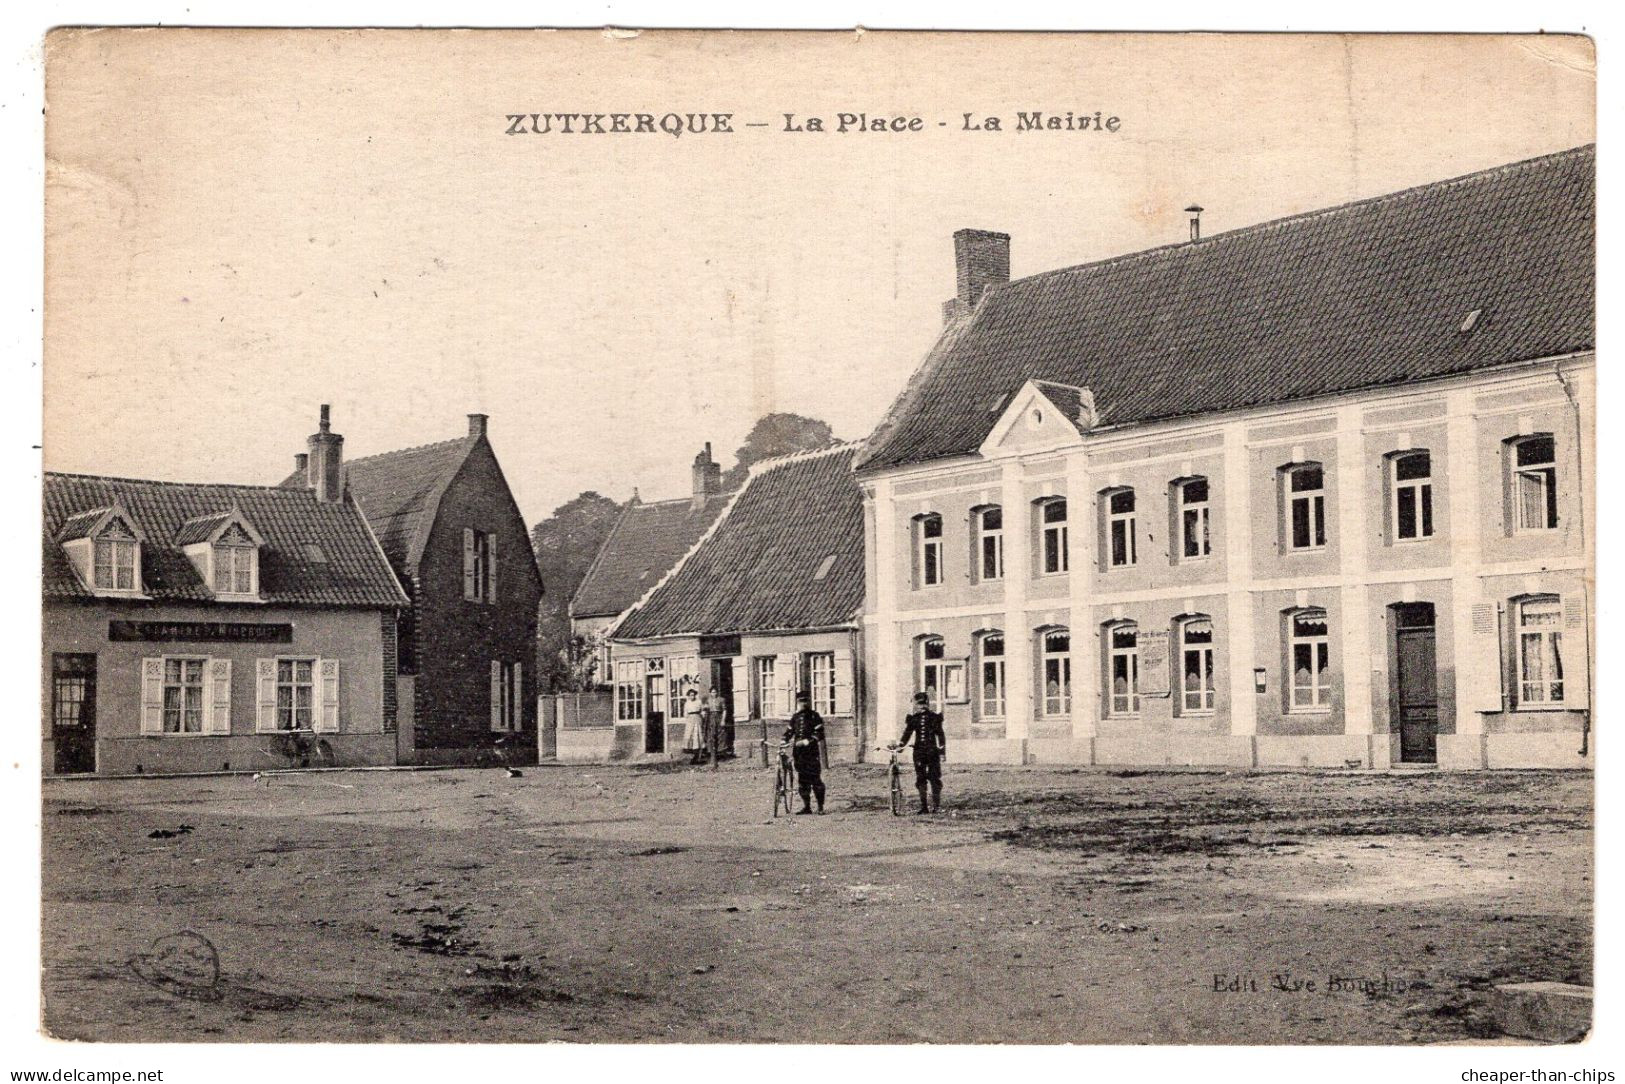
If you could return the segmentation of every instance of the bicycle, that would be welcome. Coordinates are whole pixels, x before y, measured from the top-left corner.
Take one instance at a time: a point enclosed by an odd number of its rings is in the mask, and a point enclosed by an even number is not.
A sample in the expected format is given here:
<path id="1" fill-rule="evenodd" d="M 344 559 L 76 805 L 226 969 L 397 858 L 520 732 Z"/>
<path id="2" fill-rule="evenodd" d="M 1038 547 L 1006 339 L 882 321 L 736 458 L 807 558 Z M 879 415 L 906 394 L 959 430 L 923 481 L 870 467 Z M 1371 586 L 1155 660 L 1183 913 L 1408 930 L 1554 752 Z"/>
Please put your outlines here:
<path id="1" fill-rule="evenodd" d="M 795 770 L 789 753 L 791 742 L 778 742 L 778 764 L 775 778 L 773 816 L 777 818 L 782 810 L 785 815 L 793 813 L 792 804 L 795 792 Z M 768 744 L 764 739 L 764 747 Z"/>
<path id="2" fill-rule="evenodd" d="M 904 808 L 904 796 L 900 755 L 903 746 L 894 742 L 884 747 L 891 752 L 888 768 L 890 791 L 890 808 L 893 816 L 902 816 Z"/>

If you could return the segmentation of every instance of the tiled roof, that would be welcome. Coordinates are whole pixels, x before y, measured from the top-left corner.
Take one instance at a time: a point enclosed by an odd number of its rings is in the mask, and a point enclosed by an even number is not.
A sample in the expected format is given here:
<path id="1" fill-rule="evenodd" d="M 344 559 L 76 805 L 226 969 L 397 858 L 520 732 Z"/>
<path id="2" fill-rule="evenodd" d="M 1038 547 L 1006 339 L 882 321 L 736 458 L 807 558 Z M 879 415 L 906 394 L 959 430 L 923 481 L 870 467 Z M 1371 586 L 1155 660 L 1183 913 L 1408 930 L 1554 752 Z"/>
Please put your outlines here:
<path id="1" fill-rule="evenodd" d="M 756 467 L 715 527 L 650 596 L 622 620 L 613 637 L 627 639 L 690 634 L 720 634 L 837 627 L 853 623 L 864 601 L 863 499 L 851 469 L 856 444 L 769 460 Z"/>
<path id="2" fill-rule="evenodd" d="M 54 532 L 47 532 L 59 542 L 64 542 L 86 537 L 94 527 L 110 509 L 110 505 L 93 508 L 68 516 L 61 521 Z"/>
<path id="3" fill-rule="evenodd" d="M 731 495 L 721 494 L 709 498 L 702 507 L 695 509 L 690 498 L 628 505 L 620 514 L 571 601 L 571 614 L 577 618 L 619 615 L 645 595 L 695 543 L 727 505 Z"/>
<path id="4" fill-rule="evenodd" d="M 361 506 L 395 568 L 410 569 L 421 551 L 420 533 L 430 528 L 442 494 L 479 438 L 464 437 L 346 461 L 344 465 L 345 478 L 351 494 Z M 281 484 L 298 489 L 305 485 L 304 475 L 295 473 Z"/>
<path id="5" fill-rule="evenodd" d="M 382 607 L 404 606 L 407 601 L 358 509 L 352 503 L 322 503 L 309 490 L 275 487 L 179 483 L 48 473 L 44 477 L 43 583 L 46 599 L 86 599 L 96 597 L 79 580 L 57 539 L 63 525 L 87 512 L 119 505 L 146 536 L 141 548 L 143 586 L 148 596 L 165 601 L 210 602 L 214 597 L 180 547 L 181 528 L 191 521 L 237 508 L 266 540 L 260 554 L 260 589 L 265 602 L 298 605 Z M 318 546 L 325 560 L 315 561 L 306 546 Z"/>
<path id="6" fill-rule="evenodd" d="M 1594 147 L 1588 146 L 1380 197 L 1176 245 L 1018 280 L 987 292 L 968 321 L 949 329 L 871 439 L 858 468 L 876 469 L 974 453 L 999 417 L 989 404 L 1034 378 L 1089 388 L 1102 425 L 1117 425 L 1278 403 L 1342 391 L 1396 384 L 1590 349 L 1594 346 Z"/>
<path id="7" fill-rule="evenodd" d="M 221 512 L 195 517 L 181 524 L 174 539 L 175 544 L 181 546 L 207 541 L 216 530 L 233 517 L 230 509 Z"/>

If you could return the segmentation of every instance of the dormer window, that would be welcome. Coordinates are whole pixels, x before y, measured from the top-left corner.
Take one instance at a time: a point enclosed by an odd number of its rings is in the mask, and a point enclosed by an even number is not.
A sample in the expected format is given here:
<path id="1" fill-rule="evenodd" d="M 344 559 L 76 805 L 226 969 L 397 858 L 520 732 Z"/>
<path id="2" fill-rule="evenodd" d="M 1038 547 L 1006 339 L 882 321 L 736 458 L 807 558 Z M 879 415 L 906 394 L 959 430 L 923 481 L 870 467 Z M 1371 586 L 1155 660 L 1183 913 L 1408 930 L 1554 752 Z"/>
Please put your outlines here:
<path id="1" fill-rule="evenodd" d="M 258 556 L 264 540 L 239 511 L 232 511 L 192 519 L 182 525 L 178 539 L 200 577 L 213 591 L 216 598 L 227 601 L 259 601 Z"/>
<path id="2" fill-rule="evenodd" d="M 93 584 L 96 590 L 117 591 L 136 591 L 137 544 L 133 539 L 111 538 L 99 538 L 94 541 Z"/>
<path id="3" fill-rule="evenodd" d="M 65 553 L 83 583 L 98 595 L 139 596 L 142 590 L 140 547 L 145 537 L 125 511 L 118 505 L 90 510 L 70 517 L 59 528 L 57 535 Z"/>

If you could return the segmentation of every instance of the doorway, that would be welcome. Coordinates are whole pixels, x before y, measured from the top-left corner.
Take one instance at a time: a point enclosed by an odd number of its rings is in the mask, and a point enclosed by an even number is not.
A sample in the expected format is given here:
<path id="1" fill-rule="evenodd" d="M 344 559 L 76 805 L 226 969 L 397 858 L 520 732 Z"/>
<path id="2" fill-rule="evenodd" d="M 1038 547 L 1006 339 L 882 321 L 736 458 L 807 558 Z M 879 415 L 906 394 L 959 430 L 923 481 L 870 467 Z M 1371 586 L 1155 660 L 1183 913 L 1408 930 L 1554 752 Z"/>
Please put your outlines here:
<path id="1" fill-rule="evenodd" d="M 96 655 L 85 653 L 55 653 L 52 657 L 52 736 L 54 752 L 54 771 L 58 774 L 77 774 L 94 773 L 96 749 Z"/>
<path id="2" fill-rule="evenodd" d="M 723 704 L 722 718 L 718 722 L 718 756 L 735 756 L 734 743 L 735 737 L 733 681 L 733 658 L 712 658 L 711 663 L 710 684 Z"/>
<path id="3" fill-rule="evenodd" d="M 654 754 L 661 754 L 665 752 L 666 745 L 665 724 L 665 669 L 661 667 L 658 673 L 651 673 L 646 677 L 645 753 Z"/>
<path id="4" fill-rule="evenodd" d="M 1394 618 L 1394 667 L 1400 738 L 1400 761 L 1408 763 L 1435 763 L 1438 725 L 1435 613 L 1432 603 L 1403 603 L 1391 607 Z"/>

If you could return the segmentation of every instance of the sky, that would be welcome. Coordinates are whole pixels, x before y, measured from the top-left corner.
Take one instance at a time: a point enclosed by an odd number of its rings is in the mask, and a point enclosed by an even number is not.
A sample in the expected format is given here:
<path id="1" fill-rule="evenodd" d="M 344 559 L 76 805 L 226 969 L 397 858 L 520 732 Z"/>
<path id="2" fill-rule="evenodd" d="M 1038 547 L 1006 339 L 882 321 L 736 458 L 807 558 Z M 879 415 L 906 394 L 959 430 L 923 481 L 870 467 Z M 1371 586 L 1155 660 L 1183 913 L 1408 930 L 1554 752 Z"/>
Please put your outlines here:
<path id="1" fill-rule="evenodd" d="M 693 453 L 709 440 L 726 468 L 756 417 L 777 409 L 822 418 L 847 440 L 870 432 L 931 345 L 954 287 L 951 233 L 962 226 L 1010 232 L 1015 277 L 1182 240 L 1186 205 L 1202 204 L 1204 235 L 1482 169 L 1593 140 L 1595 59 L 1585 38 L 983 34 L 979 35 L 523 32 L 108 31 L 58 33 L 47 47 L 45 463 L 52 470 L 197 481 L 279 482 L 327 402 L 351 458 L 462 435 L 468 412 L 489 413 L 491 440 L 529 523 L 584 490 L 649 499 L 685 495 Z M 733 113 L 732 134 L 506 134 L 510 113 Z M 837 112 L 921 119 L 919 132 L 784 131 L 786 113 L 834 122 Z M 1120 118 L 1116 131 L 1013 132 L 1017 110 Z M 966 130 L 963 114 L 1002 117 L 1005 130 Z"/>

